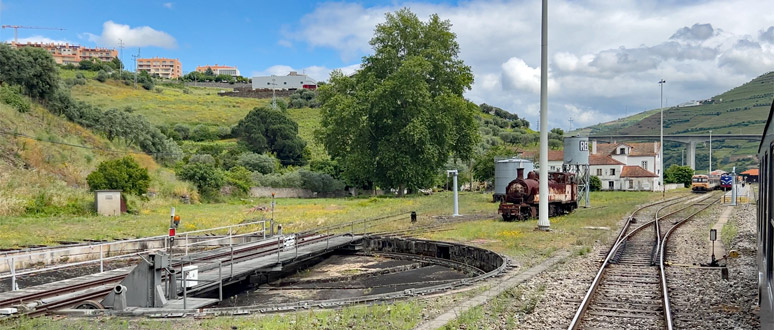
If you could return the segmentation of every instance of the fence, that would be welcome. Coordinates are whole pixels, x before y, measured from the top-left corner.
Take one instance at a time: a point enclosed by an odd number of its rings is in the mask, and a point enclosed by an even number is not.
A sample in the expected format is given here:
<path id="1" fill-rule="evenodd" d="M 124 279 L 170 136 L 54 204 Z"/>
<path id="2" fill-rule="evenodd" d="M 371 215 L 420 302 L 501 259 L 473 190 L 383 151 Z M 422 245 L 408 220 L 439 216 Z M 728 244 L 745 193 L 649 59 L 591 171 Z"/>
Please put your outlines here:
<path id="1" fill-rule="evenodd" d="M 25 253 L 19 253 L 7 254 L 0 258 L 0 264 L 7 265 L 7 273 L 0 274 L 0 279 L 11 277 L 11 290 L 18 290 L 16 279 L 20 276 L 56 270 L 71 267 L 99 263 L 100 272 L 104 272 L 104 263 L 108 261 L 135 257 L 141 254 L 168 249 L 168 236 L 164 235 L 136 239 L 92 244 L 86 246 L 70 247 L 40 251 L 32 251 Z M 228 240 L 228 246 L 232 245 L 235 238 L 245 237 L 253 235 L 261 235 L 264 240 L 266 237 L 266 221 L 258 221 L 179 233 L 176 237 L 183 237 L 185 245 L 177 247 L 185 249 L 185 254 L 188 255 L 189 247 L 206 244 L 213 246 L 221 246 L 225 244 L 212 244 L 215 242 Z M 235 229 L 250 226 L 260 226 L 260 230 L 251 231 L 241 234 L 235 234 Z M 214 232 L 222 232 L 224 236 L 211 238 L 203 235 L 191 236 L 200 233 L 212 233 Z M 42 263 L 54 265 L 18 272 L 16 271 Z M 190 243 L 192 238 L 196 238 L 196 242 Z M 207 239 L 200 240 L 203 236 Z M 126 254 L 126 250 L 132 250 Z"/>

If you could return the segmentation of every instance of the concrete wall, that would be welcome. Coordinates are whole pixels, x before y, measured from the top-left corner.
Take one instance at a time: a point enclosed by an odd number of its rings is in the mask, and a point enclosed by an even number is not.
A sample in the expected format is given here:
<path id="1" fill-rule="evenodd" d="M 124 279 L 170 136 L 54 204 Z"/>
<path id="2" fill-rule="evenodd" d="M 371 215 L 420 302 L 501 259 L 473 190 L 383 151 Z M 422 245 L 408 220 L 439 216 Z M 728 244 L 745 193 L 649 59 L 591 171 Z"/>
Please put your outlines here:
<path id="1" fill-rule="evenodd" d="M 252 187 L 250 190 L 250 197 L 271 197 L 274 192 L 276 198 L 327 198 L 344 197 L 351 196 L 349 192 L 345 191 L 326 193 L 317 193 L 306 189 L 294 188 L 283 188 L 261 187 Z"/>
<path id="2" fill-rule="evenodd" d="M 211 87 L 228 89 L 239 88 L 248 88 L 252 89 L 252 88 L 250 83 L 236 83 L 232 84 L 219 82 L 186 82 L 184 83 L 186 86 L 199 87 Z"/>

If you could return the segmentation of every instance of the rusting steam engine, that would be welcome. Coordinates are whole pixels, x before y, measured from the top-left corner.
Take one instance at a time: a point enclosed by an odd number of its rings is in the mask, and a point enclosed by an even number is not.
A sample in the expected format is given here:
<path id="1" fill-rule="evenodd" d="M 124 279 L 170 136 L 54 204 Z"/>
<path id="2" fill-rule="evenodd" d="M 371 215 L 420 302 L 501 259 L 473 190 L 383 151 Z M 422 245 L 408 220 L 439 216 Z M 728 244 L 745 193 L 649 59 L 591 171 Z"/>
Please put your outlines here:
<path id="1" fill-rule="evenodd" d="M 528 173 L 525 179 L 523 175 L 523 170 L 520 170 L 516 179 L 510 182 L 506 188 L 506 194 L 501 201 L 498 211 L 506 222 L 515 219 L 522 220 L 538 217 L 539 203 L 539 176 L 537 172 L 533 171 Z M 575 177 L 575 174 L 566 172 L 550 172 L 548 180 L 549 217 L 569 213 L 577 208 L 578 184 Z"/>

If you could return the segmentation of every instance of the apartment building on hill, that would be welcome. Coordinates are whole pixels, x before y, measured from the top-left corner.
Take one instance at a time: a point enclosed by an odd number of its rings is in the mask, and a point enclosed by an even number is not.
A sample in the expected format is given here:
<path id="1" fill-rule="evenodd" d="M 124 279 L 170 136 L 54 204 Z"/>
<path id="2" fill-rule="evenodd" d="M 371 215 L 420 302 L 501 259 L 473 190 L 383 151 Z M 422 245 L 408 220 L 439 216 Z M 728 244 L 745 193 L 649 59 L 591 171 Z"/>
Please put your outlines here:
<path id="1" fill-rule="evenodd" d="M 136 72 L 146 71 L 151 75 L 157 75 L 162 78 L 169 79 L 174 79 L 182 76 L 182 67 L 181 62 L 177 59 L 163 58 L 156 57 L 152 58 L 141 58 L 137 59 L 137 65 Z"/>
<path id="2" fill-rule="evenodd" d="M 12 46 L 17 48 L 24 47 L 33 47 L 45 49 L 47 51 L 52 55 L 56 63 L 64 65 L 70 64 L 77 65 L 81 60 L 96 58 L 102 61 L 110 61 L 118 57 L 118 51 L 114 49 L 93 47 L 84 47 L 79 45 L 48 43 L 36 43 L 28 42 L 26 43 L 11 43 Z"/>
<path id="3" fill-rule="evenodd" d="M 240 76 L 240 72 L 236 66 L 231 66 L 219 65 L 217 64 L 213 66 L 209 65 L 201 66 L 197 66 L 196 71 L 198 72 L 205 73 L 208 68 L 212 70 L 215 75 L 226 74 L 235 77 Z"/>

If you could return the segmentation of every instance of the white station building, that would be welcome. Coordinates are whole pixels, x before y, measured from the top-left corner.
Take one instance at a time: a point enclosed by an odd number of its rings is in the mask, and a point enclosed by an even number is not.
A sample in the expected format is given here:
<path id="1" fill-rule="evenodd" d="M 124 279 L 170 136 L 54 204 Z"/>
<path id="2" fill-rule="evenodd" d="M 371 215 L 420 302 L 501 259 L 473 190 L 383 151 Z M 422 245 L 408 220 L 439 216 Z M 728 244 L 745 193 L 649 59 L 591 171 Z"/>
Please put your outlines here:
<path id="1" fill-rule="evenodd" d="M 598 143 L 594 139 L 590 143 L 589 166 L 591 176 L 597 176 L 602 182 L 602 190 L 660 191 L 659 176 L 661 171 L 660 156 L 660 146 L 658 142 L 638 143 Z M 563 162 L 563 150 L 550 150 L 548 156 L 548 171 L 561 171 Z M 537 160 L 537 155 L 524 155 L 524 157 L 533 157 Z"/>

